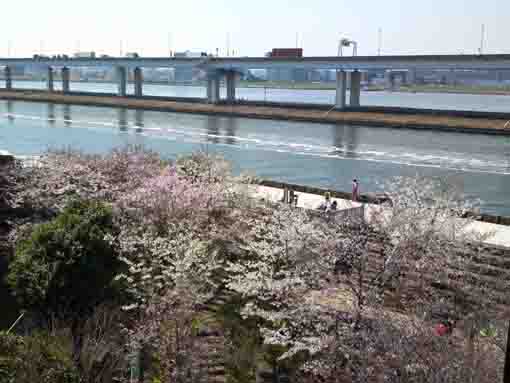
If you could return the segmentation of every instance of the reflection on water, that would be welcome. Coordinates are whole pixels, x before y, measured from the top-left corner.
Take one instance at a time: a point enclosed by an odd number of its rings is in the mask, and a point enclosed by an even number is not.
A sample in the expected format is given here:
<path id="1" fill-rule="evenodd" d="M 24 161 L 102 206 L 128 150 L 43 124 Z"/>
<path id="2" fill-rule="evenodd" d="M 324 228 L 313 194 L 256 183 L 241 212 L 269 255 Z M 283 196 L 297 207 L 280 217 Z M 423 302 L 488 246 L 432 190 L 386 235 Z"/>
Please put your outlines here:
<path id="1" fill-rule="evenodd" d="M 239 119 L 235 118 L 219 118 L 216 116 L 208 116 L 205 120 L 207 136 L 206 134 L 206 141 L 210 143 L 216 144 L 221 142 L 221 138 L 224 138 L 224 143 L 228 145 L 235 145 L 238 143 L 236 137 L 237 132 L 239 127 Z"/>
<path id="2" fill-rule="evenodd" d="M 47 106 L 47 117 L 49 124 L 54 125 L 56 121 L 55 108 L 55 104 L 51 103 L 48 103 Z"/>
<path id="3" fill-rule="evenodd" d="M 139 109 L 135 110 L 135 119 L 136 133 L 141 133 L 143 132 L 144 122 L 144 111 L 142 110 L 137 110 Z"/>
<path id="4" fill-rule="evenodd" d="M 7 113 L 7 117 L 9 122 L 12 123 L 14 122 L 14 117 L 13 113 L 14 110 L 13 105 L 13 101 L 9 100 L 8 99 L 6 103 Z"/>
<path id="5" fill-rule="evenodd" d="M 210 145 L 209 150 L 219 152 L 232 162 L 237 170 L 242 169 L 264 177 L 315 186 L 345 190 L 353 178 L 360 179 L 363 189 L 369 191 L 379 190 L 381 184 L 393 176 L 422 174 L 428 177 L 457 175 L 463 182 L 463 189 L 469 198 L 479 197 L 486 203 L 484 210 L 510 215 L 508 192 L 510 188 L 510 138 L 442 132 L 381 128 L 357 126 L 316 124 L 185 114 L 109 108 L 6 101 L 0 101 L 0 110 L 4 118 L 0 122 L 0 149 L 23 154 L 39 154 L 48 147 L 72 147 L 96 153 L 108 151 L 113 147 L 126 144 L 145 145 L 171 157 L 200 149 L 201 145 Z M 127 131 L 135 134 L 118 134 Z M 63 128 L 72 126 L 72 130 Z"/>
<path id="6" fill-rule="evenodd" d="M 235 142 L 236 133 L 238 129 L 238 125 L 239 121 L 237 118 L 230 118 L 227 120 L 226 127 L 226 144 L 233 145 Z"/>
<path id="7" fill-rule="evenodd" d="M 220 130 L 218 122 L 218 118 L 215 116 L 210 115 L 209 117 L 208 115 L 205 121 L 206 123 L 207 137 L 207 141 L 213 143 L 218 143 L 219 141 Z"/>
<path id="8" fill-rule="evenodd" d="M 336 148 L 333 154 L 338 154 L 348 158 L 354 158 L 358 157 L 356 150 L 359 144 L 359 139 L 358 128 L 351 126 L 346 125 L 340 126 L 339 125 L 334 127 L 334 140 L 333 144 Z"/>
<path id="9" fill-rule="evenodd" d="M 118 111 L 118 124 L 120 131 L 125 132 L 127 131 L 128 127 L 127 113 L 127 109 L 123 108 L 120 108 L 116 111 Z"/>
<path id="10" fill-rule="evenodd" d="M 72 126 L 71 109 L 70 105 L 65 104 L 64 106 L 63 104 L 63 113 L 64 123 L 66 127 L 70 127 Z"/>

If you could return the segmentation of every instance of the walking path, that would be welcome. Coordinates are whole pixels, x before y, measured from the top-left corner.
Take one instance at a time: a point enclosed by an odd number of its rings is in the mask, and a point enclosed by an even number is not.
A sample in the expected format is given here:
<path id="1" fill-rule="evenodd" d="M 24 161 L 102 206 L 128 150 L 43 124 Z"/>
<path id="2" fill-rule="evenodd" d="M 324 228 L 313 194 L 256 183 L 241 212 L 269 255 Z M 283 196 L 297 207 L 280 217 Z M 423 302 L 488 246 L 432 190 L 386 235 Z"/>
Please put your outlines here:
<path id="1" fill-rule="evenodd" d="M 510 248 L 510 226 L 500 225 L 484 222 L 475 221 L 463 219 L 457 219 L 457 227 L 463 227 L 464 233 L 472 233 L 478 236 L 488 236 L 482 240 L 486 244 Z M 250 185 L 252 193 L 258 198 L 263 198 L 272 202 L 278 202 L 282 200 L 283 194 L 283 190 L 278 188 L 258 185 Z M 317 209 L 324 200 L 324 196 L 301 192 L 296 194 L 298 195 L 298 207 L 308 209 Z M 368 222 L 375 215 L 391 213 L 390 209 L 374 204 L 364 204 L 364 217 Z M 332 201 L 337 201 L 338 205 L 338 211 L 345 211 L 361 207 L 362 204 L 348 200 L 336 198 L 331 198 Z"/>
<path id="2" fill-rule="evenodd" d="M 491 223 L 461 219 L 458 219 L 459 226 L 463 228 L 466 233 L 472 233 L 476 235 L 487 236 L 483 241 L 485 244 L 510 248 L 510 226 L 500 225 Z M 374 204 L 362 204 L 345 199 L 335 198 L 331 197 L 331 201 L 337 201 L 337 212 L 345 212 L 359 209 L 363 205 L 364 209 L 364 218 L 369 222 L 374 215 L 387 214 L 391 213 L 390 209 Z M 248 185 L 248 192 L 257 198 L 261 198 L 273 202 L 281 202 L 284 193 L 283 189 L 273 187 L 258 185 Z M 312 210 L 316 210 L 324 200 L 324 196 L 310 193 L 299 192 L 295 193 L 298 197 L 297 207 Z M 37 157 L 31 156 L 15 156 L 23 161 L 26 166 L 37 166 L 38 162 Z M 0 149 L 0 155 L 9 155 L 10 153 Z"/>

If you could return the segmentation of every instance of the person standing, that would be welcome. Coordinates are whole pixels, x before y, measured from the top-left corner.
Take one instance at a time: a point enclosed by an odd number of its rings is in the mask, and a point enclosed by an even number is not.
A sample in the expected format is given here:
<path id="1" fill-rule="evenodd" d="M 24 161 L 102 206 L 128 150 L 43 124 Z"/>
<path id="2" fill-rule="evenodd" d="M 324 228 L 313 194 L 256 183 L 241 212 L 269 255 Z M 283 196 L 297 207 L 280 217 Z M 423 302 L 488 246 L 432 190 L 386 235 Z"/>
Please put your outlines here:
<path id="1" fill-rule="evenodd" d="M 352 184 L 352 201 L 355 202 L 359 201 L 359 184 L 357 180 L 358 179 L 353 179 Z"/>

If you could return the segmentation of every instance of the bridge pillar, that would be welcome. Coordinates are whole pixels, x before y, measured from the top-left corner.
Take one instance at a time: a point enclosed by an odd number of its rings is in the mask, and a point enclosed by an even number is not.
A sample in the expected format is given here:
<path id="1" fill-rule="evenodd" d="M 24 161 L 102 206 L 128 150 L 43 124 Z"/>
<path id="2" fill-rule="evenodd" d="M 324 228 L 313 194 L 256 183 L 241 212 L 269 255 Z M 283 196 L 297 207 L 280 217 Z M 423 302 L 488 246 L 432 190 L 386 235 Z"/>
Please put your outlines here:
<path id="1" fill-rule="evenodd" d="M 406 74 L 406 84 L 409 85 L 414 85 L 416 82 L 416 70 L 414 69 L 409 69 Z"/>
<path id="2" fill-rule="evenodd" d="M 394 76 L 391 70 L 387 70 L 385 73 L 385 89 L 388 90 L 393 90 L 395 85 L 394 83 L 395 81 Z"/>
<path id="3" fill-rule="evenodd" d="M 134 86 L 135 96 L 138 97 L 142 97 L 143 95 L 143 72 L 141 68 L 137 66 L 134 70 Z"/>
<path id="4" fill-rule="evenodd" d="M 342 70 L 338 70 L 336 73 L 336 98 L 335 105 L 337 109 L 344 109 L 346 105 L 346 100 L 347 78 L 347 74 L 346 72 Z"/>
<path id="5" fill-rule="evenodd" d="M 236 79 L 236 73 L 232 71 L 230 71 L 226 73 L 226 81 L 227 99 L 227 103 L 234 103 L 235 101 Z"/>
<path id="6" fill-rule="evenodd" d="M 5 85 L 5 89 L 8 90 L 12 90 L 12 72 L 10 67 L 9 66 L 5 66 L 4 69 Z"/>
<path id="7" fill-rule="evenodd" d="M 47 91 L 50 92 L 54 92 L 54 72 L 52 67 L 50 65 L 47 69 Z"/>
<path id="8" fill-rule="evenodd" d="M 219 102 L 220 98 L 220 82 L 218 76 L 210 76 L 207 81 L 207 99 L 208 103 L 215 104 Z"/>
<path id="9" fill-rule="evenodd" d="M 457 84 L 456 73 L 454 70 L 449 70 L 451 71 L 446 72 L 446 81 L 445 81 L 447 85 L 455 85 Z"/>
<path id="10" fill-rule="evenodd" d="M 70 92 L 70 69 L 67 67 L 63 67 L 61 71 L 62 85 L 62 92 L 65 94 Z"/>
<path id="11" fill-rule="evenodd" d="M 361 72 L 357 71 L 352 72 L 351 75 L 350 99 L 350 106 L 352 107 L 356 107 L 360 106 L 360 102 L 361 82 Z"/>
<path id="12" fill-rule="evenodd" d="M 127 72 L 125 67 L 119 66 L 117 67 L 116 68 L 116 75 L 118 87 L 117 95 L 121 97 L 125 97 L 126 95 L 127 79 Z"/>

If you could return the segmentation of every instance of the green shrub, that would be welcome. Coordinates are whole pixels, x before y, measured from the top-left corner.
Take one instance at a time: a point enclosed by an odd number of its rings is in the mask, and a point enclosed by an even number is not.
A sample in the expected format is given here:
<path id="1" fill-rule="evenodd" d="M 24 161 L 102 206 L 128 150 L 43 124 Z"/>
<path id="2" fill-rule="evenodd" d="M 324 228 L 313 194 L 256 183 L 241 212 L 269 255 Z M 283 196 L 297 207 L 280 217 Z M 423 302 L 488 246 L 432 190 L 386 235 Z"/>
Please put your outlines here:
<path id="1" fill-rule="evenodd" d="M 79 383 L 78 375 L 72 363 L 70 348 L 66 346 L 60 337 L 43 333 L 37 333 L 26 337 L 22 337 L 2 332 L 0 335 L 0 383 Z"/>
<path id="2" fill-rule="evenodd" d="M 109 239 L 114 235 L 114 228 L 111 209 L 100 202 L 92 201 L 74 201 L 51 222 L 35 226 L 33 230 L 28 236 L 17 243 L 15 256 L 9 267 L 7 281 L 21 305 L 25 308 L 47 316 L 65 318 L 81 318 L 90 314 L 94 307 L 113 296 L 115 291 L 112 281 L 120 266 L 114 247 Z"/>

